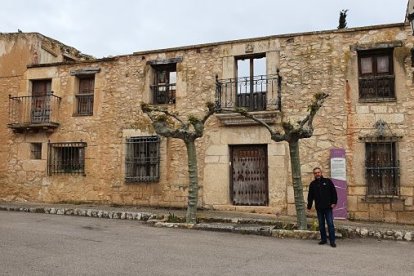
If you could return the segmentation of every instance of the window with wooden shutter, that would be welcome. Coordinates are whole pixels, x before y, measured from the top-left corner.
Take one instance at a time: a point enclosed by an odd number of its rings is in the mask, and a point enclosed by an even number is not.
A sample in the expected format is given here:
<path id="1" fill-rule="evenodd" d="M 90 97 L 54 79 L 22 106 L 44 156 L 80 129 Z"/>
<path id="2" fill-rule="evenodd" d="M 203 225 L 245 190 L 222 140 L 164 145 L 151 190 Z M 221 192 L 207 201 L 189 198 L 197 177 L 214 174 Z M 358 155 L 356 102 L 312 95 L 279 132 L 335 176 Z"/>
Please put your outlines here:
<path id="1" fill-rule="evenodd" d="M 93 75 L 88 75 L 84 76 L 78 76 L 79 80 L 79 89 L 77 94 L 76 95 L 76 115 L 86 116 L 90 116 L 93 115 L 94 92 L 95 84 L 95 76 Z"/>
<path id="2" fill-rule="evenodd" d="M 359 99 L 363 101 L 384 101 L 395 100 L 395 78 L 393 68 L 393 48 L 386 48 L 388 49 L 367 50 L 359 51 L 358 54 L 359 76 Z"/>

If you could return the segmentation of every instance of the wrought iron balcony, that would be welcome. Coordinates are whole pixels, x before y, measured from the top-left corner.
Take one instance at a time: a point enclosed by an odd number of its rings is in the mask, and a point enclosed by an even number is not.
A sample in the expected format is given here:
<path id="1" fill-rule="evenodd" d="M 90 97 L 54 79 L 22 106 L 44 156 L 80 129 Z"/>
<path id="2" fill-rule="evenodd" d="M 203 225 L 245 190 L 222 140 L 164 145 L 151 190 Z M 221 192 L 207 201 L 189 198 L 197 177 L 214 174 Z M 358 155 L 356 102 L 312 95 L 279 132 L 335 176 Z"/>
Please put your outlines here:
<path id="1" fill-rule="evenodd" d="M 39 130 L 43 129 L 48 130 L 53 130 L 59 126 L 58 117 L 61 98 L 51 93 L 45 96 L 27 96 L 13 97 L 9 95 L 9 120 L 8 127 L 17 132 L 21 132 L 25 130 Z"/>
<path id="2" fill-rule="evenodd" d="M 176 84 L 174 83 L 166 83 L 168 84 L 163 84 L 151 85 L 151 89 L 153 98 L 153 104 L 174 104 L 176 101 Z"/>
<path id="3" fill-rule="evenodd" d="M 230 109 L 238 107 L 242 107 L 247 109 L 250 111 L 263 111 L 268 110 L 277 111 L 281 111 L 281 78 L 279 74 L 273 75 L 263 75 L 255 76 L 252 78 L 248 77 L 225 79 L 220 80 L 216 77 L 216 104 L 219 109 Z"/>

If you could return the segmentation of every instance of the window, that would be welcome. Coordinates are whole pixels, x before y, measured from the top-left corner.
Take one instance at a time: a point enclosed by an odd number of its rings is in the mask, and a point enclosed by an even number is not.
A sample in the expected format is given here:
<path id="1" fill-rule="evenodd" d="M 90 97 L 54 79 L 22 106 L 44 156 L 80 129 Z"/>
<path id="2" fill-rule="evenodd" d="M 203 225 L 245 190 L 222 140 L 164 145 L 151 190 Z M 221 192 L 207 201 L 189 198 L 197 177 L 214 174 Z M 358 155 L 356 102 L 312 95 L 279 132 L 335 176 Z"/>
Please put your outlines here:
<path id="1" fill-rule="evenodd" d="M 30 145 L 31 155 L 31 159 L 39 160 L 41 159 L 42 151 L 42 143 L 31 143 Z"/>
<path id="2" fill-rule="evenodd" d="M 259 55 L 257 56 L 238 57 L 236 58 L 237 66 L 237 77 L 240 78 L 246 77 L 251 79 L 255 76 L 267 75 L 266 74 L 266 59 L 264 55 Z"/>
<path id="3" fill-rule="evenodd" d="M 76 96 L 76 112 L 75 110 L 76 115 L 84 116 L 88 116 L 93 115 L 94 92 L 95 80 L 95 75 L 86 75 L 84 76 L 80 75 L 79 77 L 78 75 L 79 83 L 79 88 L 78 92 Z"/>
<path id="4" fill-rule="evenodd" d="M 49 143 L 48 169 L 49 175 L 54 174 L 66 173 L 75 174 L 85 174 L 85 148 L 87 144 L 83 142 L 68 142 L 66 143 Z"/>
<path id="5" fill-rule="evenodd" d="M 359 51 L 358 54 L 359 78 L 359 98 L 362 100 L 368 100 L 378 101 L 395 99 L 395 93 L 394 82 L 395 80 L 393 68 L 393 47 L 388 49 Z"/>
<path id="6" fill-rule="evenodd" d="M 267 87 L 268 81 L 266 73 L 266 58 L 264 54 L 263 55 L 259 55 L 240 57 L 236 57 L 237 75 L 237 84 L 236 91 L 237 89 L 236 106 L 248 108 L 250 111 L 266 110 Z"/>
<path id="7" fill-rule="evenodd" d="M 176 63 L 170 63 L 172 64 L 153 65 L 154 73 L 154 85 L 151 86 L 153 101 L 154 104 L 174 104 L 176 101 L 176 81 L 177 77 L 176 72 Z"/>
<path id="8" fill-rule="evenodd" d="M 126 174 L 125 178 L 127 182 L 146 182 L 157 181 L 159 180 L 160 162 L 160 138 L 157 136 L 143 136 L 141 137 L 135 137 L 127 138 L 126 143 Z"/>
<path id="9" fill-rule="evenodd" d="M 396 156 L 396 143 L 392 141 L 387 142 L 369 142 L 365 143 L 366 151 L 365 164 L 366 162 L 366 171 L 367 195 L 376 196 L 399 196 L 399 185 L 398 181 L 399 177 L 399 165 Z"/>

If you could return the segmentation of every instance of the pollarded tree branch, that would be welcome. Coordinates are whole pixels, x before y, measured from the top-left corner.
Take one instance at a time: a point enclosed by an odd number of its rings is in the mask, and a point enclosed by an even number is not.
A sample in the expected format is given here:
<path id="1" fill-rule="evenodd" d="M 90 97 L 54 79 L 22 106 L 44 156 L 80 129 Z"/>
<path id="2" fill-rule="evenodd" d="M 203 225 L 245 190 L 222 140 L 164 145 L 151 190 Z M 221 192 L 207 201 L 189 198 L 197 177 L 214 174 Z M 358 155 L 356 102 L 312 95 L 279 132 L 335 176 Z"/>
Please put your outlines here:
<path id="1" fill-rule="evenodd" d="M 303 196 L 303 188 L 301 176 L 301 170 L 299 146 L 300 139 L 305 138 L 310 138 L 313 134 L 313 119 L 317 112 L 321 107 L 328 95 L 324 93 L 319 93 L 314 96 L 313 102 L 309 106 L 309 114 L 302 120 L 296 123 L 292 123 L 288 121 L 282 121 L 281 127 L 283 130 L 283 135 L 273 130 L 268 124 L 252 115 L 245 110 L 236 109 L 230 111 L 239 113 L 245 117 L 251 119 L 267 128 L 271 135 L 271 139 L 276 142 L 286 141 L 289 146 L 289 151 L 291 166 L 292 181 L 294 193 L 295 206 L 297 217 L 297 221 L 299 229 L 306 229 L 307 225 L 305 208 Z"/>
<path id="2" fill-rule="evenodd" d="M 285 141 L 285 135 L 281 134 L 278 132 L 273 130 L 267 123 L 251 114 L 245 109 L 243 108 L 238 108 L 234 109 L 225 109 L 221 111 L 228 112 L 234 112 L 238 113 L 243 116 L 252 120 L 263 126 L 268 130 L 271 135 L 271 139 L 278 142 L 281 141 Z"/>
<path id="3" fill-rule="evenodd" d="M 215 103 L 208 102 L 205 106 L 209 109 L 208 110 L 201 120 L 197 118 L 194 116 L 189 116 L 188 120 L 189 122 L 193 127 L 195 131 L 195 135 L 198 137 L 202 137 L 204 131 L 205 123 L 211 115 L 212 115 L 217 112 L 217 110 L 214 104 Z"/>
<path id="4" fill-rule="evenodd" d="M 152 114 L 155 112 L 162 113 L 169 117 L 173 118 L 174 119 L 180 123 L 182 129 L 188 129 L 189 126 L 184 121 L 179 118 L 177 114 L 169 112 L 167 109 L 159 107 L 160 106 L 155 106 L 143 103 L 141 105 L 141 110 L 142 108 L 143 112 L 150 116 L 150 118 L 154 121 L 153 119 L 157 120 L 155 119 L 157 118 L 153 115 L 152 119 L 151 116 L 148 114 Z"/>
<path id="5" fill-rule="evenodd" d="M 315 94 L 312 102 L 308 107 L 309 114 L 302 120 L 298 122 L 299 124 L 299 128 L 303 128 L 306 123 L 307 127 L 311 130 L 313 130 L 313 125 L 312 125 L 314 117 L 318 111 L 322 106 L 325 100 L 325 99 L 330 95 L 322 92 L 320 93 Z"/>
<path id="6" fill-rule="evenodd" d="M 211 116 L 218 111 L 216 105 L 214 103 L 210 102 L 209 101 L 206 105 L 206 106 L 208 109 L 207 113 L 205 115 L 202 119 L 201 121 L 203 125 L 204 125 L 204 124 L 208 119 Z"/>
<path id="7" fill-rule="evenodd" d="M 209 117 L 216 111 L 213 104 L 207 104 L 208 111 L 201 120 L 193 116 L 188 116 L 188 123 L 186 123 L 178 117 L 179 116 L 164 109 L 146 104 L 142 104 L 141 107 L 142 111 L 148 115 L 152 122 L 152 125 L 157 134 L 166 137 L 177 138 L 183 140 L 186 146 L 189 177 L 188 202 L 186 217 L 186 223 L 196 223 L 196 216 L 198 197 L 198 180 L 197 157 L 195 141 L 197 138 L 202 137 L 204 129 L 204 124 Z M 168 120 L 172 118 L 181 123 L 177 128 L 173 123 Z M 193 129 L 189 127 L 193 125 Z"/>

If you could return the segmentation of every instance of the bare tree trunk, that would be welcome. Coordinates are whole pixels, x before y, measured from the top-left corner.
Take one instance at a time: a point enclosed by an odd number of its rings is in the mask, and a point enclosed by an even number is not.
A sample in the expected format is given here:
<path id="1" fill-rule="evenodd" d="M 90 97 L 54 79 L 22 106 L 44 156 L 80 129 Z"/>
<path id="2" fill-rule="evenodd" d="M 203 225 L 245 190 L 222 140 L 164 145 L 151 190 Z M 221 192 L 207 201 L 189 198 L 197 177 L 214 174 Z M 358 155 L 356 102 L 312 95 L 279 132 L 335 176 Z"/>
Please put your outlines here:
<path id="1" fill-rule="evenodd" d="M 251 114 L 250 114 L 245 110 L 240 108 L 232 111 L 239 113 L 247 118 L 249 118 L 263 126 L 268 130 L 271 135 L 271 139 L 276 142 L 286 141 L 289 145 L 290 158 L 292 171 L 292 178 L 294 193 L 295 205 L 297 216 L 297 224 L 299 229 L 303 230 L 307 229 L 307 223 L 303 192 L 303 187 L 301 177 L 301 170 L 299 150 L 299 140 L 312 137 L 314 129 L 313 126 L 313 121 L 314 117 L 323 104 L 325 100 L 329 95 L 323 92 L 314 94 L 312 103 L 308 107 L 309 114 L 306 117 L 294 124 L 282 120 L 281 126 L 283 130 L 282 134 L 279 130 L 273 130 L 267 123 Z"/>
<path id="2" fill-rule="evenodd" d="M 289 141 L 289 147 L 290 157 L 292 172 L 292 178 L 294 193 L 295 204 L 297 216 L 297 224 L 299 229 L 303 230 L 307 230 L 307 223 L 305 207 L 303 193 L 303 187 L 301 177 L 301 170 L 299 150 L 299 140 L 295 140 L 293 141 Z"/>
<path id="3" fill-rule="evenodd" d="M 168 108 L 163 108 L 142 103 L 141 106 L 142 111 L 147 114 L 152 122 L 152 126 L 157 134 L 166 137 L 170 137 L 183 140 L 186 146 L 188 161 L 189 182 L 188 201 L 186 219 L 186 223 L 196 223 L 196 217 L 198 198 L 198 180 L 197 157 L 195 142 L 196 139 L 203 136 L 205 122 L 217 111 L 217 106 L 213 103 L 209 102 L 205 104 L 208 109 L 202 119 L 200 119 L 192 115 L 188 116 L 187 123 L 179 117 L 177 113 L 168 111 Z"/>
<path id="4" fill-rule="evenodd" d="M 197 158 L 195 142 L 196 141 L 193 140 L 189 141 L 184 141 L 187 149 L 188 163 L 189 181 L 188 201 L 186 217 L 186 223 L 196 223 L 196 217 L 198 198 L 198 179 Z"/>

